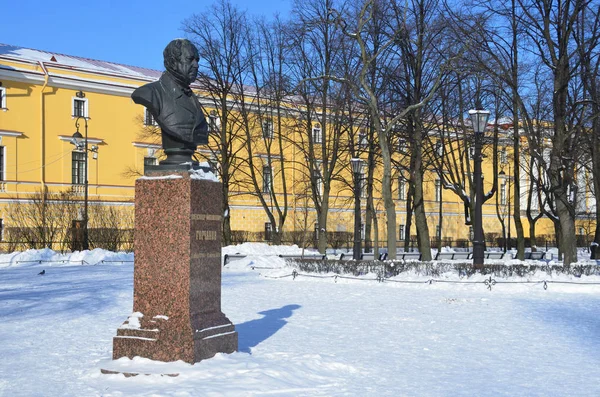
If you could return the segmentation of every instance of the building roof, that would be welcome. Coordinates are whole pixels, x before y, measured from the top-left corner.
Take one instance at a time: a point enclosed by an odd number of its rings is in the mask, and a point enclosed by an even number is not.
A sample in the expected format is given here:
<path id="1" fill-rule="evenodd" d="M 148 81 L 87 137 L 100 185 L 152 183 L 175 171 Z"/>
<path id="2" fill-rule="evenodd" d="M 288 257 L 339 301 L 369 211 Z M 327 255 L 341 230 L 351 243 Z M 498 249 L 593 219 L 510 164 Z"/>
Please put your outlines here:
<path id="1" fill-rule="evenodd" d="M 129 76 L 135 78 L 157 80 L 163 72 L 155 70 L 141 67 L 125 65 L 111 62 L 96 60 L 80 57 L 45 51 L 4 44 L 0 44 L 0 56 L 17 60 L 32 62 L 42 62 L 49 65 L 53 64 L 80 70 Z"/>

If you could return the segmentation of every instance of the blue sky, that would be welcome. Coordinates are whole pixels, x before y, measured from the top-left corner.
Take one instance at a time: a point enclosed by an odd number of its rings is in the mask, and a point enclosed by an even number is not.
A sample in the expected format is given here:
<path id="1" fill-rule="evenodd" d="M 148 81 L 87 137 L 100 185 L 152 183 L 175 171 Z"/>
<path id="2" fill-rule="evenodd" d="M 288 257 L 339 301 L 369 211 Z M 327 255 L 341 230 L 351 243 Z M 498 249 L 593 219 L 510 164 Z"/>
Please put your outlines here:
<path id="1" fill-rule="evenodd" d="M 162 52 L 167 43 L 174 38 L 184 36 L 180 22 L 194 14 L 201 14 L 213 4 L 213 0 L 89 0 L 79 1 L 0 0 L 2 19 L 0 26 L 0 43 L 125 64 L 162 70 Z M 231 0 L 232 3 L 247 11 L 251 15 L 271 17 L 277 12 L 284 16 L 290 11 L 293 0 Z"/>

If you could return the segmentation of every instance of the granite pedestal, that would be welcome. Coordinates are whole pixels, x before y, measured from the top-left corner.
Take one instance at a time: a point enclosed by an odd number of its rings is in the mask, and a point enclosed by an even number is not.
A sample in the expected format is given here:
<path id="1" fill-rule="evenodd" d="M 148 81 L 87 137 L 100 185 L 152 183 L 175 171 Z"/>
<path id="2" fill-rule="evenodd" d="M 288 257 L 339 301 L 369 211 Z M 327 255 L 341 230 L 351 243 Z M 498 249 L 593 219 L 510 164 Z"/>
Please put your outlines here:
<path id="1" fill-rule="evenodd" d="M 221 184 L 212 180 L 198 179 L 196 173 L 182 171 L 163 175 L 159 172 L 153 172 L 135 182 L 135 226 L 134 239 L 135 249 L 133 313 L 117 331 L 117 335 L 113 340 L 113 359 L 138 356 L 161 361 L 172 361 L 181 360 L 192 363 L 211 357 L 220 352 L 231 353 L 237 350 L 238 342 L 237 333 L 233 325 L 221 310 L 221 205 L 222 201 Z"/>

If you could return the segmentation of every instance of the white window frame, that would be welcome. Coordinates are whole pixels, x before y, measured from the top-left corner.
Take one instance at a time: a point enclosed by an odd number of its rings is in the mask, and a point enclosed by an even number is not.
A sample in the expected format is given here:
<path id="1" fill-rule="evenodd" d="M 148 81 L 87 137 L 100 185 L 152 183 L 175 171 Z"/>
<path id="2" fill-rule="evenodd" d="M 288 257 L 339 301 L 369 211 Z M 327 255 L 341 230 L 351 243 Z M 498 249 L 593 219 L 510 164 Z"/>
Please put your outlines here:
<path id="1" fill-rule="evenodd" d="M 150 165 L 154 166 L 158 165 L 158 159 L 156 157 L 152 156 L 145 156 L 144 159 L 144 165 Z M 146 164 L 146 160 L 150 160 L 150 159 L 152 160 L 152 164 Z"/>
<path id="2" fill-rule="evenodd" d="M 405 239 L 405 226 L 404 224 L 400 224 L 399 227 L 399 240 L 402 241 Z"/>
<path id="3" fill-rule="evenodd" d="M 507 182 L 503 182 L 501 185 L 500 194 L 500 204 L 502 205 L 506 205 L 507 203 Z"/>
<path id="4" fill-rule="evenodd" d="M 273 175 L 272 168 L 267 165 L 266 165 L 264 166 L 263 167 L 263 180 L 262 193 L 271 193 L 271 188 Z"/>
<path id="5" fill-rule="evenodd" d="M 359 148 L 365 148 L 368 146 L 367 137 L 367 133 L 363 130 L 359 132 L 358 137 L 358 144 Z"/>
<path id="6" fill-rule="evenodd" d="M 73 119 L 77 118 L 78 117 L 75 113 L 75 103 L 76 101 L 80 101 L 84 102 L 84 107 L 83 112 L 84 114 L 80 117 L 88 118 L 89 118 L 89 103 L 88 98 L 84 98 L 72 97 L 71 110 L 71 115 Z"/>
<path id="7" fill-rule="evenodd" d="M 501 164 L 507 164 L 508 162 L 507 152 L 506 148 L 502 148 L 499 153 L 500 161 Z"/>
<path id="8" fill-rule="evenodd" d="M 315 185 L 317 196 L 322 196 L 323 188 L 322 166 L 322 160 L 315 160 L 314 166 L 313 173 L 315 180 Z"/>
<path id="9" fill-rule="evenodd" d="M 0 157 L 2 158 L 2 162 L 0 162 L 0 181 L 5 181 L 6 179 L 6 146 L 1 145 L 1 136 L 0 139 Z"/>
<path id="10" fill-rule="evenodd" d="M 406 200 L 406 182 L 403 177 L 399 177 L 398 180 L 398 199 L 401 200 Z"/>
<path id="11" fill-rule="evenodd" d="M 5 111 L 9 108 L 7 108 L 6 97 L 6 88 L 4 87 L 0 87 L 0 109 L 3 109 L 1 110 Z"/>
<path id="12" fill-rule="evenodd" d="M 441 200 L 441 188 L 442 190 L 441 184 L 441 180 L 439 179 L 435 179 L 435 202 L 440 202 Z"/>
<path id="13" fill-rule="evenodd" d="M 318 143 L 318 144 L 322 143 L 323 139 L 323 133 L 320 124 L 315 124 L 315 125 L 312 129 L 312 135 L 313 143 Z"/>
<path id="14" fill-rule="evenodd" d="M 262 121 L 261 129 L 262 127 L 262 134 L 263 138 L 269 139 L 273 139 L 274 129 L 272 120 L 268 119 L 266 119 Z"/>
<path id="15" fill-rule="evenodd" d="M 361 198 L 365 198 L 367 197 L 366 180 L 366 174 L 364 170 L 364 167 L 361 167 L 360 176 L 359 187 L 360 185 L 360 194 Z"/>
<path id="16" fill-rule="evenodd" d="M 158 126 L 158 124 L 154 117 L 149 111 L 147 108 L 144 108 L 144 125 L 147 126 Z M 152 121 L 152 123 L 148 123 L 149 117 Z"/>

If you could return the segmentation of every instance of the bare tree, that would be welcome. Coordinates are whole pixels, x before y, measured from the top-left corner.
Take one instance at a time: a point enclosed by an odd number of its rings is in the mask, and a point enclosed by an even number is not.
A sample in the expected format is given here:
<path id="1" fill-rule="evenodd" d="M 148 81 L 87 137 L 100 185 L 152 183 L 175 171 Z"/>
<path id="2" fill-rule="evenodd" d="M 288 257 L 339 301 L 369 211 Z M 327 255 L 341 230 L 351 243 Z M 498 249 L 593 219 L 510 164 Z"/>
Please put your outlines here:
<path id="1" fill-rule="evenodd" d="M 69 190 L 61 192 L 50 192 L 46 189 L 35 192 L 25 200 L 21 200 L 21 197 L 14 197 L 6 208 L 6 218 L 7 240 L 21 244 L 13 248 L 29 248 L 33 249 L 50 248 L 57 246 L 64 249 L 70 238 L 69 233 L 72 221 L 80 218 L 77 203 L 81 201 L 73 191 Z"/>
<path id="2" fill-rule="evenodd" d="M 363 4 L 356 17 L 354 26 L 350 28 L 340 13 L 334 10 L 331 11 L 346 36 L 354 41 L 359 46 L 358 73 L 355 83 L 343 78 L 327 76 L 341 82 L 352 84 L 356 96 L 367 108 L 375 130 L 380 148 L 383 165 L 382 182 L 382 193 L 387 219 L 387 244 L 389 259 L 396 259 L 396 218 L 395 205 L 392 195 L 392 149 L 389 142 L 398 122 L 409 114 L 422 107 L 433 97 L 442 79 L 441 66 L 437 76 L 429 88 L 429 92 L 425 93 L 419 102 L 407 104 L 389 120 L 385 120 L 384 111 L 386 106 L 381 103 L 377 93 L 372 90 L 373 85 L 369 78 L 372 64 L 384 54 L 392 49 L 399 41 L 406 40 L 406 26 L 399 26 L 392 29 L 390 37 L 380 46 L 376 52 L 369 46 L 367 38 L 369 26 L 376 17 L 381 3 L 377 0 L 366 0 Z"/>
<path id="3" fill-rule="evenodd" d="M 327 247 L 327 228 L 332 184 L 344 167 L 339 160 L 342 150 L 342 137 L 348 129 L 345 104 L 349 99 L 347 92 L 341 84 L 327 77 L 336 74 L 345 65 L 342 61 L 346 44 L 339 28 L 330 17 L 329 11 L 335 4 L 333 0 L 312 0 L 295 3 L 293 10 L 294 22 L 289 38 L 292 46 L 291 51 L 295 56 L 292 60 L 292 70 L 298 83 L 296 88 L 297 106 L 301 116 L 298 120 L 295 147 L 304 158 L 305 163 L 298 162 L 299 172 L 309 177 L 314 208 L 316 212 L 318 230 L 318 249 L 323 254 Z"/>
<path id="4" fill-rule="evenodd" d="M 536 55 L 548 69 L 552 78 L 553 86 L 552 108 L 553 124 L 552 144 L 549 168 L 550 192 L 554 198 L 558 224 L 560 247 L 564 255 L 564 263 L 569 264 L 577 261 L 577 255 L 575 233 L 575 200 L 569 195 L 574 195 L 573 188 L 581 128 L 577 125 L 569 125 L 569 119 L 576 115 L 571 112 L 576 110 L 569 107 L 569 87 L 574 77 L 574 72 L 578 69 L 576 60 L 577 50 L 573 44 L 574 40 L 576 24 L 592 0 L 516 0 L 522 12 L 520 17 L 528 35 L 533 44 Z"/>
<path id="5" fill-rule="evenodd" d="M 240 171 L 246 178 L 245 182 L 254 196 L 258 198 L 269 220 L 271 227 L 271 236 L 273 244 L 281 244 L 282 235 L 288 212 L 288 190 L 286 169 L 289 164 L 285 162 L 284 153 L 291 144 L 285 137 L 285 132 L 290 129 L 287 121 L 290 117 L 289 105 L 285 104 L 290 88 L 289 78 L 286 73 L 286 48 L 283 22 L 278 19 L 269 24 L 261 20 L 254 24 L 255 29 L 248 29 L 246 38 L 248 71 L 247 80 L 254 88 L 248 88 L 242 83 L 235 95 L 238 104 L 240 129 L 244 131 L 246 152 L 245 161 L 248 167 L 241 167 Z M 239 81 L 244 81 L 244 76 L 238 76 Z M 244 70 L 240 65 L 237 70 Z"/>
<path id="6" fill-rule="evenodd" d="M 226 245 L 231 243 L 231 225 L 230 194 L 236 186 L 236 172 L 241 164 L 238 155 L 244 148 L 244 136 L 236 119 L 235 103 L 231 99 L 243 83 L 238 78 L 245 73 L 238 68 L 248 66 L 238 60 L 244 57 L 244 34 L 247 24 L 246 16 L 227 0 L 220 0 L 205 13 L 192 16 L 183 22 L 183 29 L 198 48 L 200 57 L 199 85 L 210 97 L 210 105 L 215 110 L 209 114 L 210 126 L 208 153 L 202 153 L 201 157 L 217 165 L 216 170 L 220 177 L 222 185 L 223 207 L 223 240 Z"/>

